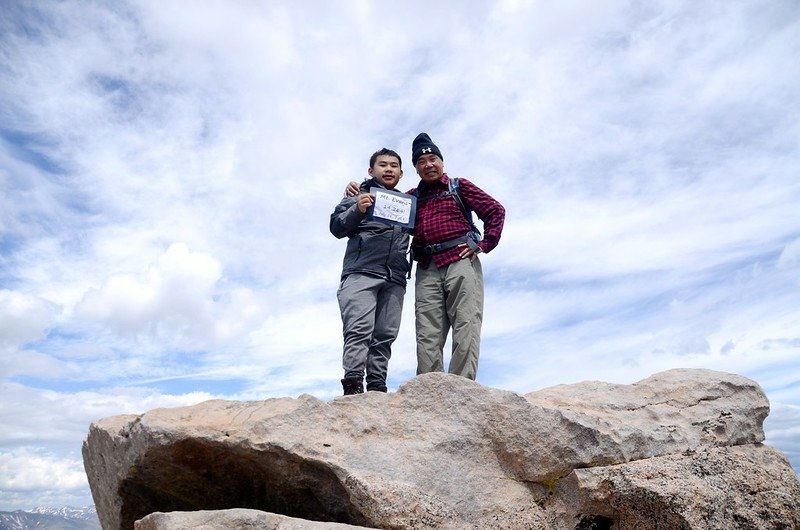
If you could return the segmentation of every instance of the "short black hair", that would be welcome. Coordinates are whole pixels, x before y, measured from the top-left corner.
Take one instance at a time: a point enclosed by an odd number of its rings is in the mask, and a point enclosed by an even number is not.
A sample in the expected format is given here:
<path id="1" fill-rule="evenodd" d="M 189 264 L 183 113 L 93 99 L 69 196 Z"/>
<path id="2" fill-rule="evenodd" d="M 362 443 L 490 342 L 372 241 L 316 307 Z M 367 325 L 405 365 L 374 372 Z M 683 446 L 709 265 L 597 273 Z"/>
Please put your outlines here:
<path id="1" fill-rule="evenodd" d="M 371 155 L 370 159 L 370 163 L 369 167 L 372 168 L 378 157 L 384 155 L 395 157 L 398 159 L 400 167 L 402 168 L 402 160 L 399 154 L 394 151 L 387 148 L 382 148 Z"/>

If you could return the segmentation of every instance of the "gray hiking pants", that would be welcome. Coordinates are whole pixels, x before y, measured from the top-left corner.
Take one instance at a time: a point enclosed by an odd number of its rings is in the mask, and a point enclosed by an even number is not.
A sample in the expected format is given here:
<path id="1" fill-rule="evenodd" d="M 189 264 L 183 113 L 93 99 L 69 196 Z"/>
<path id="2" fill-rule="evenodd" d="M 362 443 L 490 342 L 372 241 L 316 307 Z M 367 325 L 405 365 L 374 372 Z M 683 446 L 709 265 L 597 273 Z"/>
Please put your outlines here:
<path id="1" fill-rule="evenodd" d="M 343 366 L 345 378 L 353 377 L 363 378 L 366 370 L 366 384 L 385 385 L 392 344 L 396 338 L 399 331 L 405 287 L 383 279 L 367 275 L 354 273 L 349 275 L 342 281 L 337 294 L 343 325 L 344 346 L 343 351 Z"/>
<path id="2" fill-rule="evenodd" d="M 484 289 L 482 268 L 479 260 L 476 256 L 474 260 L 464 259 L 438 269 L 432 261 L 426 270 L 418 266 L 416 270 L 415 305 L 417 344 L 417 374 L 443 370 L 443 349 L 449 332 L 452 327 L 452 353 L 448 372 L 475 380 L 477 374 L 484 300 Z"/>

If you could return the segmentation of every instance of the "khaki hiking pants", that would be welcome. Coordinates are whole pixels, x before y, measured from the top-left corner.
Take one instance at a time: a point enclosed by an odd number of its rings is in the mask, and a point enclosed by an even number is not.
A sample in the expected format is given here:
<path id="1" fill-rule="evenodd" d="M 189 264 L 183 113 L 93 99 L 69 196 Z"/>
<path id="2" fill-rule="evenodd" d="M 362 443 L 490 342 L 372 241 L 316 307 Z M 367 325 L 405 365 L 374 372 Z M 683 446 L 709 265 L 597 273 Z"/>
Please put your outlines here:
<path id="1" fill-rule="evenodd" d="M 452 327 L 452 353 L 448 372 L 475 380 L 477 374 L 484 300 L 484 291 L 482 269 L 479 259 L 475 256 L 474 260 L 464 259 L 439 269 L 432 261 L 426 270 L 418 266 L 416 270 L 415 299 L 418 374 L 436 371 L 444 371 L 443 358 L 443 349 L 449 332 Z"/>

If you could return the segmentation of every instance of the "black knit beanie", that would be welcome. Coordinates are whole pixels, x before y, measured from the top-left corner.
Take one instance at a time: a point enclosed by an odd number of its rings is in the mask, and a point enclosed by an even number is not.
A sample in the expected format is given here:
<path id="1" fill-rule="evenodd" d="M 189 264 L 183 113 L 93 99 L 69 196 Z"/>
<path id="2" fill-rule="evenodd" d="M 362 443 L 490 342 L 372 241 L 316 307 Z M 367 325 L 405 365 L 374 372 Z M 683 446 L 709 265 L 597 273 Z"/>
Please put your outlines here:
<path id="1" fill-rule="evenodd" d="M 413 140 L 412 147 L 412 165 L 416 165 L 417 161 L 422 155 L 430 153 L 437 155 L 443 161 L 443 157 L 439 149 L 432 141 L 427 133 L 421 133 Z"/>

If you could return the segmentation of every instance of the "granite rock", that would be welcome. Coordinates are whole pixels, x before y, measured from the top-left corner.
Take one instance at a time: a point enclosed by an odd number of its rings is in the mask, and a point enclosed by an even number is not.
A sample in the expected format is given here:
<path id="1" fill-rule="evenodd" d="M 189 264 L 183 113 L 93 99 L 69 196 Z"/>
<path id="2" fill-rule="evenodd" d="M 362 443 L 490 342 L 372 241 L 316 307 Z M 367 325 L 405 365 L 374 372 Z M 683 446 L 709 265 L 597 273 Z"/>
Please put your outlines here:
<path id="1" fill-rule="evenodd" d="M 93 423 L 83 449 L 85 466 L 101 522 L 105 529 L 132 529 L 135 522 L 154 512 L 249 509 L 300 519 L 379 528 L 506 529 L 576 528 L 584 522 L 629 520 L 602 510 L 603 500 L 593 504 L 592 483 L 615 499 L 631 499 L 625 482 L 608 482 L 630 466 L 662 460 L 677 473 L 687 470 L 677 465 L 693 454 L 725 459 L 739 446 L 762 456 L 762 464 L 789 481 L 780 496 L 764 495 L 756 508 L 794 529 L 786 515 L 787 506 L 798 510 L 797 478 L 784 458 L 761 445 L 769 404 L 757 384 L 741 376 L 706 370 L 670 370 L 631 385 L 585 382 L 521 394 L 490 388 L 451 374 L 433 373 L 415 377 L 390 394 L 375 392 L 323 401 L 308 395 L 248 402 L 214 400 L 187 407 L 153 410 L 140 415 L 111 417 Z M 702 507 L 687 505 L 689 510 L 702 511 Z"/>

